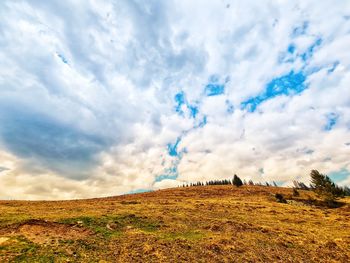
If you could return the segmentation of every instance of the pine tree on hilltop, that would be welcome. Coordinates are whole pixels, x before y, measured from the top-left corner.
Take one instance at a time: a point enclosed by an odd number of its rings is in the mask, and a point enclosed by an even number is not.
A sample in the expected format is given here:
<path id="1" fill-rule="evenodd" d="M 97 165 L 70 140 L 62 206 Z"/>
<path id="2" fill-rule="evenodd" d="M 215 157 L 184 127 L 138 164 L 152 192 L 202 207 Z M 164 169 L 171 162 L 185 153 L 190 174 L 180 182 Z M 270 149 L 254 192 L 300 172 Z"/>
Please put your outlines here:
<path id="1" fill-rule="evenodd" d="M 296 180 L 293 181 L 294 187 L 296 189 L 307 190 L 311 190 L 310 189 L 305 183 L 296 181 Z"/>
<path id="2" fill-rule="evenodd" d="M 235 174 L 233 179 L 232 184 L 238 187 L 242 186 L 243 184 L 242 180 Z"/>
<path id="3" fill-rule="evenodd" d="M 312 170 L 310 175 L 311 177 L 311 187 L 315 192 L 315 193 L 321 197 L 327 202 L 330 204 L 334 202 L 336 198 L 341 197 L 345 195 L 344 190 L 333 183 L 330 178 L 326 175 L 320 173 L 316 170 Z"/>

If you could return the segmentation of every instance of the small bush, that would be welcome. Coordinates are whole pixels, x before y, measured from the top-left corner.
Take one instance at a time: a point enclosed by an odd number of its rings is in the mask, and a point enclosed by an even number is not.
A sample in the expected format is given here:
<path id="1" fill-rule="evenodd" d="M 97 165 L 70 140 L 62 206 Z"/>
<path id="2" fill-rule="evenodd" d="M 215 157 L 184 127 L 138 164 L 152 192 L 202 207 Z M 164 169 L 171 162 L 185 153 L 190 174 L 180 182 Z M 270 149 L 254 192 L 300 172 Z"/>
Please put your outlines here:
<path id="1" fill-rule="evenodd" d="M 293 188 L 293 196 L 298 197 L 296 196 L 300 196 L 300 195 L 297 189 L 295 188 Z"/>
<path id="2" fill-rule="evenodd" d="M 287 202 L 283 195 L 279 193 L 277 193 L 276 192 L 275 197 L 277 201 L 277 202 L 282 203 L 287 203 Z"/>

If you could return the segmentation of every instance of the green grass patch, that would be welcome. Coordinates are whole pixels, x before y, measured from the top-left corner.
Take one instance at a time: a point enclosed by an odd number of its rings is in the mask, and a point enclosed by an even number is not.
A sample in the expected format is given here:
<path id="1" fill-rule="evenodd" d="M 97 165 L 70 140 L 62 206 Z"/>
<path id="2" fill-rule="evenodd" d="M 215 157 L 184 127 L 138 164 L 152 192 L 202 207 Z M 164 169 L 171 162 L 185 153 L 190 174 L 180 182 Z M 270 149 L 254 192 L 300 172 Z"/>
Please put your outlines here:
<path id="1" fill-rule="evenodd" d="M 11 253 L 14 257 L 12 261 L 15 262 L 27 262 L 26 258 L 34 256 L 37 252 L 39 245 L 36 244 L 27 239 L 23 236 L 15 236 L 17 237 L 12 237 L 7 243 L 6 245 L 2 245 L 0 248 L 1 253 L 5 253 L 7 252 Z"/>
<path id="2" fill-rule="evenodd" d="M 132 214 L 128 214 L 126 215 L 110 216 L 94 217 L 82 216 L 84 217 L 67 218 L 59 220 L 60 223 L 71 224 L 77 224 L 90 229 L 96 233 L 96 234 L 100 234 L 104 237 L 108 238 L 117 237 L 123 234 L 127 227 L 136 228 L 145 232 L 153 232 L 158 230 L 161 225 L 156 222 L 151 221 L 144 218 L 138 217 Z"/>
<path id="3" fill-rule="evenodd" d="M 6 227 L 10 225 L 17 224 L 24 222 L 33 218 L 28 215 L 22 215 L 8 214 L 5 216 L 1 216 L 0 219 L 0 227 Z"/>

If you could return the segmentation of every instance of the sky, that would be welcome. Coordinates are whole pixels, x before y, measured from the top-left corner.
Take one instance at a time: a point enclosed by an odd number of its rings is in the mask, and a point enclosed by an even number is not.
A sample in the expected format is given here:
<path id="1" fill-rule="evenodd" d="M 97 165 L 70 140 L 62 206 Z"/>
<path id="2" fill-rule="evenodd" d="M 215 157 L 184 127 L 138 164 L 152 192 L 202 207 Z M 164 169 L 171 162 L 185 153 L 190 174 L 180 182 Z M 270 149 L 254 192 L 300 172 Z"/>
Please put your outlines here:
<path id="1" fill-rule="evenodd" d="M 308 183 L 310 170 L 315 169 L 327 174 L 340 185 L 350 185 L 350 1 L 316 0 L 280 1 L 186 0 L 49 0 L 2 0 L 0 7 L 0 199 L 74 199 L 124 194 L 177 186 L 187 182 L 232 178 L 235 173 L 243 179 L 257 182 L 274 181 L 286 187 L 296 180 Z"/>

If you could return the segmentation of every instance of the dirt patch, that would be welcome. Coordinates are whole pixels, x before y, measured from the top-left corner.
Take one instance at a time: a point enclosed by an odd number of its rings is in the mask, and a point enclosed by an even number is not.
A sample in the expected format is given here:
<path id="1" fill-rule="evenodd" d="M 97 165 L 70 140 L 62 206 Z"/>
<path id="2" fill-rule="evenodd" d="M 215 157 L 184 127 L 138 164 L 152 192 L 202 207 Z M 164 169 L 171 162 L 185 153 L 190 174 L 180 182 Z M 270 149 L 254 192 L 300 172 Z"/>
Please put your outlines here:
<path id="1" fill-rule="evenodd" d="M 45 243 L 52 242 L 59 239 L 72 240 L 82 239 L 92 234 L 90 230 L 74 225 L 69 225 L 41 220 L 31 220 L 24 223 L 19 226 L 16 232 L 21 234 L 33 242 L 41 244 Z"/>

